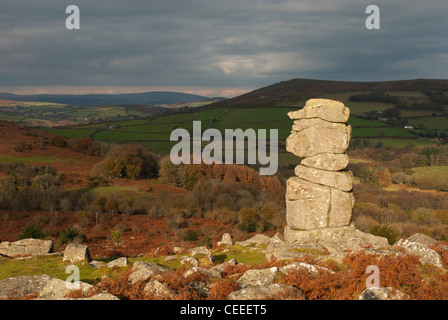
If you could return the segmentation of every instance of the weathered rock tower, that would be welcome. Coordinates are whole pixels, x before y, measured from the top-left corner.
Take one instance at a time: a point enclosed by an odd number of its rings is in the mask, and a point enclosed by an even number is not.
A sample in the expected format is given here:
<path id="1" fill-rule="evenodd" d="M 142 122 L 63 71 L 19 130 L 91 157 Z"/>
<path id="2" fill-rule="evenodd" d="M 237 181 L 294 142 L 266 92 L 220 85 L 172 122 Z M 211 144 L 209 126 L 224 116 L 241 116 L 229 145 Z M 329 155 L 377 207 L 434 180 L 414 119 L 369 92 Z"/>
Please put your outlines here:
<path id="1" fill-rule="evenodd" d="M 302 158 L 301 162 L 295 169 L 295 177 L 288 178 L 286 196 L 286 214 L 287 226 L 285 230 L 285 240 L 292 241 L 297 238 L 296 234 L 308 230 L 314 230 L 326 228 L 334 228 L 350 226 L 354 199 L 352 191 L 353 173 L 346 169 L 349 161 L 346 151 L 349 145 L 351 134 L 351 125 L 346 125 L 351 111 L 342 103 L 337 101 L 324 99 L 312 99 L 308 101 L 302 110 L 288 112 L 289 117 L 295 120 L 293 125 L 291 134 L 286 141 L 286 150 Z"/>

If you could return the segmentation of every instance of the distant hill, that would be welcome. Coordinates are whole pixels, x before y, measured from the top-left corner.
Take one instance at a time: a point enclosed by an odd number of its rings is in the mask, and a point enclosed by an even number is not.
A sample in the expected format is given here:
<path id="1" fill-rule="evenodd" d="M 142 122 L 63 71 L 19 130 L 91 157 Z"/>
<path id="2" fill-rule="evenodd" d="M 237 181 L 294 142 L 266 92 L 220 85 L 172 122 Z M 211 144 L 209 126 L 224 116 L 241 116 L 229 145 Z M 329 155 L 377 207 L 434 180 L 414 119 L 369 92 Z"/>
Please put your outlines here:
<path id="1" fill-rule="evenodd" d="M 291 79 L 293 80 L 284 81 L 252 91 L 237 97 L 214 103 L 207 107 L 269 107 L 281 105 L 286 105 L 290 102 L 294 102 L 307 100 L 311 98 L 316 98 L 321 96 L 344 92 L 353 92 L 354 95 L 357 92 L 373 92 L 377 91 L 381 92 L 400 91 L 412 92 L 435 91 L 448 92 L 448 80 L 422 79 L 392 81 L 370 82 L 333 81 L 327 80 L 297 79 Z"/>
<path id="2" fill-rule="evenodd" d="M 96 105 L 108 105 L 131 104 L 159 105 L 166 104 L 173 104 L 200 101 L 207 101 L 211 100 L 210 98 L 198 95 L 178 92 L 154 91 L 154 92 L 119 94 L 87 94 L 83 95 L 59 94 L 18 95 L 9 93 L 0 93 L 0 99 L 15 101 L 24 101 L 47 102 L 81 106 Z"/>

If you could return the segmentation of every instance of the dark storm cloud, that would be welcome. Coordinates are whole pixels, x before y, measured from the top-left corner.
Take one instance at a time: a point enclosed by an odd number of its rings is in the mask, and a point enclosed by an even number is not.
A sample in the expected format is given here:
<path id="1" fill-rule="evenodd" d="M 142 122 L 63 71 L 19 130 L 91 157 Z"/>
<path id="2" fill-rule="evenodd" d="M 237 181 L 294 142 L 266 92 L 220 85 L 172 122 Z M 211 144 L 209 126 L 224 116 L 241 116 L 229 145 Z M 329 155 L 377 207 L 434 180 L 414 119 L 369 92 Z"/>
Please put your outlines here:
<path id="1" fill-rule="evenodd" d="M 61 85 L 70 86 L 142 86 L 249 87 L 253 88 L 296 77 L 347 80 L 384 80 L 418 78 L 446 78 L 448 43 L 446 34 L 448 3 L 444 0 L 425 2 L 392 0 L 376 2 L 381 11 L 381 30 L 366 30 L 365 25 L 367 3 L 347 0 L 317 1 L 222 0 L 112 1 L 71 1 L 49 0 L 32 1 L 14 0 L 0 3 L 0 87 Z M 67 30 L 65 26 L 65 7 L 71 4 L 79 5 L 81 13 L 81 30 Z"/>

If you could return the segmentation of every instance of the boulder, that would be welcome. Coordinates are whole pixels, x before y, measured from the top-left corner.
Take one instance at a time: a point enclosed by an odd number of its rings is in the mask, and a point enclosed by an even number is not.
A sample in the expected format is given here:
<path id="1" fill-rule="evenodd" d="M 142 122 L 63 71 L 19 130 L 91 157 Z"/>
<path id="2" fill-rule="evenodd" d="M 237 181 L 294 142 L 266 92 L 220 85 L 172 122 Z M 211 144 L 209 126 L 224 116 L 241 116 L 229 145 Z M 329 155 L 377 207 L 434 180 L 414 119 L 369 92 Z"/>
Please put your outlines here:
<path id="1" fill-rule="evenodd" d="M 68 261 L 71 263 L 73 263 L 85 261 L 89 262 L 90 260 L 90 255 L 88 247 L 85 245 L 80 244 L 76 243 L 72 243 L 68 244 L 64 251 L 63 256 L 63 261 Z"/>
<path id="2" fill-rule="evenodd" d="M 52 252 L 53 248 L 53 244 L 52 240 L 45 240 L 35 239 L 29 238 L 31 239 L 24 239 L 17 241 L 11 243 L 6 241 L 0 243 L 0 255 L 11 257 L 18 257 L 31 256 L 46 255 Z"/>
<path id="3" fill-rule="evenodd" d="M 322 272 L 327 272 L 333 274 L 335 273 L 331 270 L 327 268 L 302 262 L 294 262 L 290 264 L 288 264 L 278 269 L 282 273 L 284 273 L 293 272 L 301 270 L 305 270 L 310 273 L 315 275 L 319 274 L 320 270 Z"/>
<path id="4" fill-rule="evenodd" d="M 210 279 L 214 279 L 221 278 L 221 274 L 219 271 L 209 268 L 211 269 L 199 267 L 193 267 L 189 269 L 182 275 L 186 278 L 196 273 L 200 273 L 204 275 L 210 280 Z"/>
<path id="5" fill-rule="evenodd" d="M 224 233 L 222 237 L 221 242 L 220 240 L 217 244 L 218 246 L 225 245 L 233 245 L 233 242 L 230 234 L 228 233 Z"/>
<path id="6" fill-rule="evenodd" d="M 278 267 L 271 267 L 273 268 L 259 269 L 255 269 L 247 270 L 237 281 L 240 285 L 241 288 L 244 288 L 258 286 L 267 286 L 273 284 L 278 272 Z"/>
<path id="7" fill-rule="evenodd" d="M 188 251 L 192 257 L 197 256 L 205 256 L 208 261 L 213 263 L 215 259 L 213 257 L 211 251 L 204 246 L 200 247 L 197 247 L 193 248 Z"/>
<path id="8" fill-rule="evenodd" d="M 89 284 L 82 282 L 77 282 L 75 287 L 74 283 L 55 278 L 53 278 L 47 282 L 46 286 L 39 292 L 39 300 L 55 300 L 63 298 L 72 291 L 78 290 L 82 290 L 83 294 L 87 295 L 89 291 L 93 286 Z"/>
<path id="9" fill-rule="evenodd" d="M 301 164 L 308 167 L 324 170 L 333 171 L 338 171 L 343 170 L 347 168 L 349 162 L 349 158 L 347 154 L 323 153 L 313 156 L 302 159 Z"/>
<path id="10" fill-rule="evenodd" d="M 322 120 L 316 119 L 306 120 L 297 120 L 292 128 L 293 130 L 286 140 L 286 150 L 302 158 L 312 157 L 322 153 L 328 153 L 341 154 L 345 153 L 349 145 L 351 134 L 351 125 L 347 126 L 344 124 L 332 124 Z"/>
<path id="11" fill-rule="evenodd" d="M 123 257 L 116 259 L 108 263 L 107 266 L 109 268 L 118 267 L 126 267 L 128 266 L 128 262 L 126 257 Z"/>
<path id="12" fill-rule="evenodd" d="M 227 267 L 233 266 L 237 264 L 237 262 L 235 258 L 233 258 L 228 261 L 211 267 L 211 269 L 217 271 L 222 276 Z"/>
<path id="13" fill-rule="evenodd" d="M 407 238 L 408 241 L 417 242 L 427 246 L 428 247 L 429 247 L 436 244 L 437 242 L 438 241 L 424 234 L 420 233 L 417 233 Z"/>
<path id="14" fill-rule="evenodd" d="M 303 295 L 297 289 L 293 287 L 288 285 L 275 283 L 265 286 L 250 287 L 238 290 L 233 292 L 228 295 L 227 300 L 258 300 L 277 299 L 281 300 L 288 299 L 298 300 L 299 299 L 303 299 Z"/>
<path id="15" fill-rule="evenodd" d="M 394 245 L 398 247 L 404 248 L 407 253 L 419 256 L 421 264 L 425 263 L 433 265 L 440 268 L 443 268 L 442 260 L 439 254 L 435 251 L 429 248 L 423 244 L 418 242 L 410 241 L 407 239 L 401 239 Z"/>
<path id="16" fill-rule="evenodd" d="M 344 123 L 348 121 L 350 114 L 350 110 L 341 102 L 333 100 L 327 99 L 311 99 L 306 102 L 305 106 L 300 110 L 288 112 L 288 116 L 292 119 L 319 118 L 331 122 L 339 122 Z"/>
<path id="17" fill-rule="evenodd" d="M 139 260 L 136 260 L 133 265 L 132 272 L 129 276 L 128 280 L 133 284 L 139 281 L 145 281 L 152 277 L 152 276 L 164 273 L 165 272 L 169 270 L 164 267 L 160 266 L 154 263 L 150 263 Z"/>
<path id="18" fill-rule="evenodd" d="M 353 179 L 354 179 L 352 171 L 341 171 L 335 172 L 306 167 L 302 165 L 295 166 L 295 175 L 300 178 L 307 181 L 325 186 L 331 187 L 347 192 L 352 190 Z"/>
<path id="19" fill-rule="evenodd" d="M 407 299 L 407 295 L 398 290 L 394 289 L 390 287 L 380 287 L 382 288 L 374 287 L 370 287 L 372 288 L 367 288 L 362 292 L 358 298 L 358 300 L 402 300 Z"/>
<path id="20" fill-rule="evenodd" d="M 187 264 L 187 263 L 191 265 L 193 267 L 197 267 L 199 266 L 199 262 L 196 258 L 192 257 L 184 256 L 181 261 L 181 265 Z"/>
<path id="21" fill-rule="evenodd" d="M 258 245 L 261 244 L 268 244 L 271 240 L 271 238 L 269 236 L 261 234 L 257 234 L 252 237 L 244 241 L 238 242 L 235 243 L 242 246 L 248 246 L 252 244 Z"/>
<path id="22" fill-rule="evenodd" d="M 151 279 L 146 285 L 144 289 L 144 292 L 149 295 L 153 296 L 160 299 L 173 299 L 176 295 L 176 293 L 161 282 L 155 279 Z"/>
<path id="23" fill-rule="evenodd" d="M 38 293 L 44 288 L 51 279 L 49 275 L 41 274 L 43 275 L 13 277 L 1 280 L 0 283 L 0 300 L 12 300 L 20 298 L 31 294 Z"/>

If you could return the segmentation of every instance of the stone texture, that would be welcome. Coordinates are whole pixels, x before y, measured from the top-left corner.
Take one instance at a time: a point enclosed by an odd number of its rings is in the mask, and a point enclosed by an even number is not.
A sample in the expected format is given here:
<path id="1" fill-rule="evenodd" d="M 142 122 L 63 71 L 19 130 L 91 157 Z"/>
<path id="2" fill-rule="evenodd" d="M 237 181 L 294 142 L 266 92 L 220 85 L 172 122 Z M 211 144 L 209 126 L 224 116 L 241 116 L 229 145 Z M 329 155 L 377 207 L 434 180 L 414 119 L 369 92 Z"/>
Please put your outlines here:
<path id="1" fill-rule="evenodd" d="M 338 171 L 343 170 L 347 168 L 349 162 L 349 158 L 347 154 L 322 153 L 311 157 L 304 158 L 301 162 L 302 165 L 309 167 L 323 170 L 334 171 Z"/>
<path id="2" fill-rule="evenodd" d="M 17 299 L 31 294 L 40 292 L 47 284 L 51 279 L 49 275 L 41 274 L 43 275 L 13 277 L 1 280 L 0 283 L 0 299 L 9 300 Z"/>
<path id="3" fill-rule="evenodd" d="M 331 200 L 328 225 L 330 227 L 336 227 L 347 226 L 351 223 L 352 213 L 353 208 L 355 203 L 355 199 L 352 192 L 344 192 L 334 188 L 331 188 Z"/>
<path id="4" fill-rule="evenodd" d="M 155 279 L 151 279 L 146 285 L 144 289 L 144 292 L 149 295 L 154 296 L 160 299 L 172 299 L 176 297 L 176 293 L 161 282 Z"/>
<path id="5" fill-rule="evenodd" d="M 224 233 L 222 237 L 221 242 L 220 240 L 217 244 L 218 246 L 225 245 L 232 245 L 233 243 L 231 236 L 229 233 Z"/>
<path id="6" fill-rule="evenodd" d="M 306 103 L 304 108 L 300 110 L 296 111 L 292 111 L 287 114 L 292 119 L 317 118 L 323 119 L 327 121 L 334 122 L 340 122 L 344 123 L 348 121 L 350 114 L 350 110 L 342 103 L 338 101 L 327 99 L 309 99 Z"/>
<path id="7" fill-rule="evenodd" d="M 55 278 L 53 278 L 47 282 L 46 286 L 39 292 L 39 299 L 44 300 L 55 300 L 63 298 L 72 291 L 78 290 L 82 290 L 83 294 L 87 295 L 89 291 L 93 286 L 89 284 L 82 282 L 77 282 L 75 287 L 71 288 L 70 286 L 74 286 L 76 284 L 74 283 Z"/>
<path id="8" fill-rule="evenodd" d="M 248 246 L 252 244 L 257 244 L 255 245 L 262 244 L 266 244 L 270 242 L 271 240 L 272 239 L 268 236 L 261 234 L 257 234 L 254 236 L 244 241 L 238 242 L 235 243 L 242 246 Z"/>
<path id="9" fill-rule="evenodd" d="M 439 254 L 435 251 L 429 248 L 423 244 L 418 242 L 410 241 L 407 239 L 401 239 L 394 245 L 396 246 L 404 248 L 407 253 L 419 256 L 422 264 L 427 263 L 425 264 L 430 264 L 443 269 L 442 260 Z"/>
<path id="10" fill-rule="evenodd" d="M 328 226 L 328 214 L 330 210 L 331 198 L 330 188 L 306 181 L 297 177 L 292 177 L 287 180 L 286 203 L 286 219 L 289 226 L 294 229 L 306 230 L 308 229 L 323 228 Z"/>
<path id="11" fill-rule="evenodd" d="M 386 238 L 372 235 L 358 230 L 352 225 L 349 226 L 330 228 L 317 229 L 301 231 L 302 230 L 294 230 L 287 226 L 284 228 L 285 240 L 291 242 L 296 242 L 302 245 L 307 244 L 314 244 L 319 245 L 327 249 L 331 253 L 338 254 L 342 252 L 361 250 L 366 247 L 379 248 L 385 248 L 390 247 Z"/>
<path id="12" fill-rule="evenodd" d="M 229 294 L 227 298 L 229 300 L 265 300 L 272 299 L 283 300 L 282 296 L 287 297 L 287 299 L 295 299 L 293 300 L 303 299 L 303 294 L 299 292 L 296 288 L 288 285 L 275 283 L 265 286 L 250 287 L 235 291 Z"/>
<path id="13" fill-rule="evenodd" d="M 164 273 L 165 272 L 169 270 L 167 269 L 154 263 L 150 263 L 139 260 L 136 260 L 133 265 L 132 272 L 129 276 L 128 280 L 132 283 L 135 283 L 139 281 L 145 281 L 152 277 L 152 276 Z"/>
<path id="14" fill-rule="evenodd" d="M 116 259 L 108 263 L 107 266 L 108 268 L 121 267 L 127 267 L 128 263 L 128 261 L 126 257 L 123 257 Z"/>
<path id="15" fill-rule="evenodd" d="M 273 268 L 261 269 L 257 269 L 247 270 L 237 281 L 240 285 L 241 288 L 244 288 L 258 286 L 267 286 L 273 284 L 274 281 L 278 273 L 278 267 L 271 267 Z"/>
<path id="16" fill-rule="evenodd" d="M 343 153 L 347 150 L 350 141 L 351 127 L 341 124 L 327 126 L 328 122 L 314 118 L 313 121 L 309 120 L 301 120 L 297 121 L 293 129 L 305 127 L 304 125 L 297 122 L 302 121 L 306 121 L 312 123 L 320 123 L 325 126 L 314 126 L 310 125 L 304 129 L 299 131 L 292 131 L 286 142 L 286 150 L 302 158 L 314 156 L 323 153 Z"/>
<path id="17" fill-rule="evenodd" d="M 73 263 L 85 261 L 90 261 L 90 255 L 88 247 L 85 245 L 75 243 L 72 243 L 68 244 L 64 251 L 63 256 L 63 261 L 68 261 L 71 263 Z"/>
<path id="18" fill-rule="evenodd" d="M 379 288 L 375 287 L 370 287 L 372 288 L 367 288 L 362 292 L 358 298 L 358 300 L 402 300 L 407 299 L 407 295 L 398 290 L 394 289 L 390 287 L 383 287 Z"/>
<path id="19" fill-rule="evenodd" d="M 346 191 L 347 192 L 352 190 L 353 180 L 353 173 L 350 171 L 343 171 L 335 172 L 306 167 L 301 165 L 295 166 L 295 172 L 296 176 L 304 180 L 318 184 L 326 186 L 333 187 L 342 191 Z"/>
<path id="20" fill-rule="evenodd" d="M 45 255 L 50 253 L 53 249 L 53 244 L 52 240 L 47 240 L 33 239 L 24 239 L 17 241 L 11 243 L 6 241 L 0 243 L 0 255 L 11 257 L 17 257 L 32 256 Z"/>

